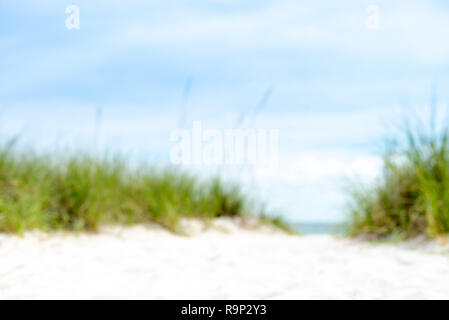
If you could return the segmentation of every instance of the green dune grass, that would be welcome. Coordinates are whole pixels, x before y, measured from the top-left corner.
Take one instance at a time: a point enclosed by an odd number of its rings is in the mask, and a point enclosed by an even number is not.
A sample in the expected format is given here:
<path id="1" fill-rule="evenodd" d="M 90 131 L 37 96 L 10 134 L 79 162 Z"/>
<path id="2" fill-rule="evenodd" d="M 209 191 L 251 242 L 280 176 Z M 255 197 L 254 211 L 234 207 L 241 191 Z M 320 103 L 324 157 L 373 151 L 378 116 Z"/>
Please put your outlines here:
<path id="1" fill-rule="evenodd" d="M 158 223 L 176 232 L 180 218 L 193 218 L 210 219 L 223 216 L 234 217 L 259 216 L 261 222 L 275 225 L 288 230 L 288 225 L 279 218 L 270 218 L 262 208 L 257 208 L 251 200 L 243 194 L 238 186 L 226 183 L 217 178 L 205 181 L 172 168 L 158 170 L 144 165 L 132 168 L 120 157 L 106 157 L 102 159 L 86 155 L 79 156 L 37 155 L 31 152 L 19 152 L 14 150 L 11 143 L 0 148 L 0 232 L 19 233 L 29 230 L 36 229 L 47 231 L 57 230 L 96 231 L 100 225 L 116 224 L 127 225 L 150 222 Z"/>
<path id="2" fill-rule="evenodd" d="M 353 188 L 349 212 L 350 220 L 349 235 L 370 235 L 376 238 L 383 237 L 392 237 L 405 238 L 420 235 L 426 235 L 430 237 L 437 237 L 449 234 L 449 132 L 448 128 L 436 132 L 433 124 L 428 131 L 421 125 L 413 128 L 407 125 L 404 136 L 389 145 L 383 159 L 383 170 L 382 177 L 373 185 L 365 189 Z"/>

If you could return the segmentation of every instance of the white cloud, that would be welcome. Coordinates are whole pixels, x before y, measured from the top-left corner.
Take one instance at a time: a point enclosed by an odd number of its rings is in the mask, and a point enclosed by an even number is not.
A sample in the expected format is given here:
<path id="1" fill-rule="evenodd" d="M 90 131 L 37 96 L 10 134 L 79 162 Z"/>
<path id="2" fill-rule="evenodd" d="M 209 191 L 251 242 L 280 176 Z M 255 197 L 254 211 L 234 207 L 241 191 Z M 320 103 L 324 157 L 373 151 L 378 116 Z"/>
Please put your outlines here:
<path id="1" fill-rule="evenodd" d="M 155 25 L 144 21 L 127 25 L 118 33 L 118 39 L 127 45 L 169 48 L 182 48 L 189 52 L 201 53 L 246 51 L 271 50 L 331 50 L 365 58 L 374 57 L 391 60 L 396 58 L 414 60 L 423 63 L 435 64 L 448 62 L 449 56 L 449 12 L 438 12 L 435 7 L 412 2 L 399 6 L 384 1 L 380 6 L 381 12 L 381 27 L 377 32 L 364 28 L 364 6 L 346 6 L 343 2 L 336 12 L 323 11 L 323 6 L 314 2 L 308 4 L 291 1 L 282 2 L 273 2 L 266 6 L 252 11 L 217 14 L 189 11 L 185 16 L 177 16 L 175 21 L 168 14 L 167 22 Z"/>

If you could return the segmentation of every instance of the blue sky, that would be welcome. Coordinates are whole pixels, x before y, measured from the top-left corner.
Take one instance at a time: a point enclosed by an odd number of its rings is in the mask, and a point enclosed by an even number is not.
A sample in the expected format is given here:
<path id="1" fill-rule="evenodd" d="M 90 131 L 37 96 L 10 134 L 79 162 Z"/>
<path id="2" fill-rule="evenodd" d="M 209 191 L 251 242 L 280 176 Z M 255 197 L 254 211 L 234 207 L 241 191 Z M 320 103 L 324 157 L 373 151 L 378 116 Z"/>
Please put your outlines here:
<path id="1" fill-rule="evenodd" d="M 187 122 L 199 120 L 213 128 L 230 128 L 244 110 L 253 110 L 269 88 L 271 94 L 262 109 L 247 125 L 258 128 L 277 128 L 280 134 L 280 166 L 278 170 L 251 169 L 247 177 L 229 167 L 229 174 L 240 178 L 272 207 L 293 220 L 333 221 L 342 219 L 341 206 L 345 199 L 340 190 L 342 178 L 357 176 L 371 180 L 379 171 L 379 160 L 376 153 L 387 127 L 405 115 L 426 109 L 432 92 L 436 91 L 441 107 L 449 102 L 449 8 L 446 1 L 329 1 L 235 1 L 231 0 L 209 1 L 139 1 L 135 0 L 67 1 L 0 1 L 0 132 L 4 137 L 19 133 L 24 141 L 38 148 L 92 147 L 95 139 L 95 113 L 101 105 L 103 116 L 99 141 L 103 149 L 111 149 L 159 163 L 169 160 L 169 132 L 178 126 L 182 107 L 187 109 Z M 80 8 L 80 30 L 68 30 L 65 26 L 65 7 L 72 4 Z M 380 27 L 375 30 L 365 28 L 366 8 L 374 4 L 380 9 Z M 186 95 L 186 83 L 191 88 Z"/>

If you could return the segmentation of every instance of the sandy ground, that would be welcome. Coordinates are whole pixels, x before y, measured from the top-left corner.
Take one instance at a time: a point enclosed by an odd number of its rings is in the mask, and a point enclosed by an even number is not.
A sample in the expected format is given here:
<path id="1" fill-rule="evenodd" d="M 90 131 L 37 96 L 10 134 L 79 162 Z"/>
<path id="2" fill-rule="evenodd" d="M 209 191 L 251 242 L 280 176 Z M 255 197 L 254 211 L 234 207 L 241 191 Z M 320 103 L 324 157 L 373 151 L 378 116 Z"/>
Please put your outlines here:
<path id="1" fill-rule="evenodd" d="M 52 234 L 30 233 L 22 237 L 0 235 L 0 299 L 23 298 L 90 298 L 211 299 L 382 299 L 449 298 L 449 251 L 435 243 L 373 244 L 327 236 L 291 236 L 266 230 L 252 231 L 245 230 L 228 221 L 222 221 L 217 227 L 190 237 L 177 236 L 157 227 L 110 228 L 97 235 Z"/>

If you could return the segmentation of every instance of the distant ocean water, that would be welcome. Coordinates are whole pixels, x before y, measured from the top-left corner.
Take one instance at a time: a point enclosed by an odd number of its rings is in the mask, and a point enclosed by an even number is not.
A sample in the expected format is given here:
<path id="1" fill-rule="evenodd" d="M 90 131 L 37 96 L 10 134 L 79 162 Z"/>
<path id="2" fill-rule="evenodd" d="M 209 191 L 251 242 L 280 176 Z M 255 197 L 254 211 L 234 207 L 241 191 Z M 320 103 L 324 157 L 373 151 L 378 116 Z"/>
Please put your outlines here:
<path id="1" fill-rule="evenodd" d="M 312 234 L 320 234 L 339 235 L 343 233 L 342 226 L 341 224 L 335 223 L 294 223 L 293 225 L 296 231 L 297 231 L 301 234 L 307 235 L 307 234 L 311 235 Z"/>

